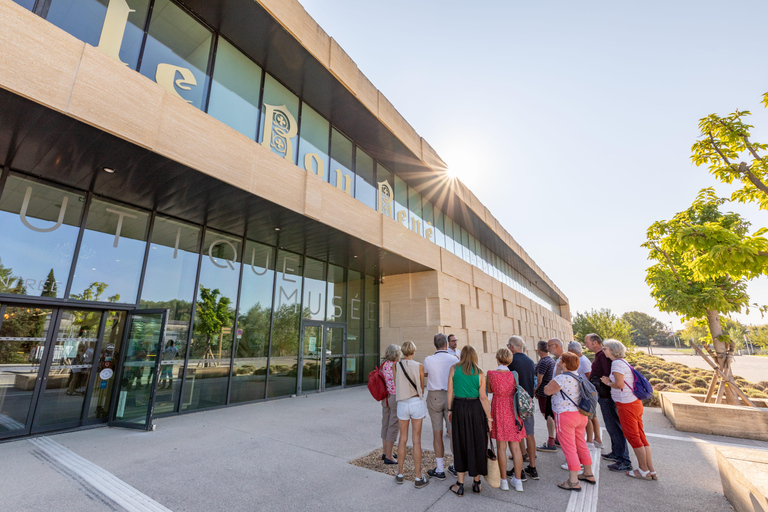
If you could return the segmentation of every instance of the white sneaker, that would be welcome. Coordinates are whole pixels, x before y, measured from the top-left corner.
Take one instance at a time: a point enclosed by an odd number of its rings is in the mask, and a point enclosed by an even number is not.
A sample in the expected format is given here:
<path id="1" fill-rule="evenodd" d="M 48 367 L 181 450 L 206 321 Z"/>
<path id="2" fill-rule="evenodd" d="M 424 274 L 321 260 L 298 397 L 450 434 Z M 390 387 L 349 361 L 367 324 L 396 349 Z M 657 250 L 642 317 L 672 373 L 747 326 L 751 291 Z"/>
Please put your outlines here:
<path id="1" fill-rule="evenodd" d="M 568 471 L 569 469 L 568 465 L 569 464 L 565 463 L 561 465 L 561 469 Z M 578 474 L 583 474 L 583 465 L 582 465 L 580 470 L 579 470 Z"/>
<path id="2" fill-rule="evenodd" d="M 591 450 L 595 448 L 595 444 L 592 442 L 587 442 L 586 444 L 587 448 Z"/>
<path id="3" fill-rule="evenodd" d="M 603 443 L 598 441 L 594 441 L 593 443 L 594 447 L 599 448 L 597 449 L 602 449 L 604 445 L 603 444 Z"/>
<path id="4" fill-rule="evenodd" d="M 510 481 L 514 488 L 516 492 L 523 492 L 523 484 L 522 480 L 519 480 L 514 477 L 510 479 Z"/>
<path id="5" fill-rule="evenodd" d="M 506 479 L 501 479 L 500 481 L 500 485 L 499 489 L 503 491 L 509 491 L 509 487 L 508 482 Z"/>

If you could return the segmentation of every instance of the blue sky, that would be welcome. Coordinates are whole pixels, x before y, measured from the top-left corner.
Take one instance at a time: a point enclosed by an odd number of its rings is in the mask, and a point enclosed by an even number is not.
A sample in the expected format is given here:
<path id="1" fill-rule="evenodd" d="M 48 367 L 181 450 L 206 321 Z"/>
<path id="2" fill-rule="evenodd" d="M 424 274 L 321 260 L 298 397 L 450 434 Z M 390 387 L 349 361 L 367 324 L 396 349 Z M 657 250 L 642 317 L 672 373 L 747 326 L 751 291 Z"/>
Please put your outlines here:
<path id="1" fill-rule="evenodd" d="M 652 221 L 668 218 L 689 206 L 699 189 L 714 185 L 723 196 L 732 190 L 690 162 L 690 148 L 698 135 L 697 120 L 712 112 L 726 114 L 736 108 L 752 110 L 758 140 L 768 141 L 768 113 L 760 104 L 761 95 L 768 90 L 768 32 L 765 27 L 768 4 L 761 1 L 720 2 L 699 0 L 625 2 L 607 1 L 404 1 L 300 0 L 305 9 L 340 44 L 361 69 L 474 192 L 570 299 L 572 312 L 607 307 L 618 313 L 639 309 L 669 323 L 674 317 L 657 312 L 645 284 L 646 252 L 640 246 Z M 757 227 L 767 225 L 768 212 L 734 204 L 730 209 L 743 213 Z M 768 303 L 768 279 L 749 286 L 753 301 Z M 753 323 L 766 323 L 755 313 L 737 318 Z"/>

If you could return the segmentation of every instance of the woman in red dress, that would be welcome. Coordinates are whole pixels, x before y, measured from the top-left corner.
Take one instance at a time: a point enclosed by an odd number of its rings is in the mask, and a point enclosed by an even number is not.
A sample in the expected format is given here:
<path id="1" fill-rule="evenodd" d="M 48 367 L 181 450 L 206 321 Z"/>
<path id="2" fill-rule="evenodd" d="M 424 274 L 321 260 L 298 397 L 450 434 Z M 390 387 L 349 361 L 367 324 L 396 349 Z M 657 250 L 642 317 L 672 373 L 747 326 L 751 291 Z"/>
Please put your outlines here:
<path id="1" fill-rule="evenodd" d="M 512 362 L 513 356 L 510 350 L 505 347 L 498 350 L 496 357 L 498 365 L 497 369 L 488 372 L 487 387 L 487 393 L 493 393 L 491 409 L 493 419 L 491 437 L 496 440 L 497 457 L 501 478 L 500 489 L 508 492 L 509 488 L 506 478 L 506 444 L 507 442 L 513 455 L 514 465 L 514 475 L 510 480 L 516 491 L 523 492 L 521 474 L 523 465 L 522 454 L 519 442 L 526 438 L 526 432 L 521 419 L 515 420 L 514 405 L 514 397 L 517 386 L 516 381 L 517 377 L 516 373 L 509 370 L 508 365 Z"/>

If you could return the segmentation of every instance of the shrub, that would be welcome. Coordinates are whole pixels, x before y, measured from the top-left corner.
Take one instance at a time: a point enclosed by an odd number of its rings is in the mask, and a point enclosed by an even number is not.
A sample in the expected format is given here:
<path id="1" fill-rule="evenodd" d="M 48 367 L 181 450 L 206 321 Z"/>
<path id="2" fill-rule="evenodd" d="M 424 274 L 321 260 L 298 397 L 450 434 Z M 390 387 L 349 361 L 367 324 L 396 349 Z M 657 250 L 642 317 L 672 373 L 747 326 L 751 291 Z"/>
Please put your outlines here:
<path id="1" fill-rule="evenodd" d="M 696 387 L 700 388 L 704 388 L 708 387 L 709 383 L 701 377 L 693 378 L 690 382 Z"/>
<path id="2" fill-rule="evenodd" d="M 659 392 L 654 392 L 652 397 L 648 399 L 643 401 L 644 408 L 645 407 L 660 407 L 660 397 L 658 393 Z"/>
<path id="3" fill-rule="evenodd" d="M 668 387 L 669 389 L 670 385 L 662 382 L 662 383 L 654 385 L 653 386 L 654 390 L 657 391 L 665 391 Z"/>
<path id="4" fill-rule="evenodd" d="M 660 379 L 656 378 L 651 378 L 650 377 L 649 382 L 652 386 L 655 386 L 656 384 L 660 384 L 664 382 Z"/>
<path id="5" fill-rule="evenodd" d="M 700 387 L 694 387 L 688 390 L 688 392 L 692 394 L 701 394 L 705 395 L 708 391 L 708 389 Z"/>
<path id="6" fill-rule="evenodd" d="M 686 379 L 677 377 L 679 378 L 674 379 L 673 384 L 678 385 L 687 384 L 691 384 Z"/>
<path id="7" fill-rule="evenodd" d="M 665 382 L 670 383 L 671 383 L 674 381 L 674 377 L 671 375 L 667 373 L 666 373 L 661 377 Z"/>
<path id="8" fill-rule="evenodd" d="M 754 389 L 745 389 L 743 390 L 746 395 L 751 398 L 768 398 L 768 394 L 762 392 Z"/>
<path id="9" fill-rule="evenodd" d="M 688 383 L 686 382 L 678 385 L 678 388 L 684 391 L 687 391 L 693 387 Z"/>

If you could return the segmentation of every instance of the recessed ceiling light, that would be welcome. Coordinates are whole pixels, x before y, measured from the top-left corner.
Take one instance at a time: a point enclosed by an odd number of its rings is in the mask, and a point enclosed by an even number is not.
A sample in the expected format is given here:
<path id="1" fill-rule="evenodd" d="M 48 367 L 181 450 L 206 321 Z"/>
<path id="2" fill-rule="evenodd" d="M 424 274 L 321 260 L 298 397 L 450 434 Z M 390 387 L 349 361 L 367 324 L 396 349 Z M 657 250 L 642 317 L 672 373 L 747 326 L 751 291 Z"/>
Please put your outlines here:
<path id="1" fill-rule="evenodd" d="M 359 257 L 357 255 L 353 255 L 353 259 L 354 257 L 355 259 Z"/>
<path id="2" fill-rule="evenodd" d="M 103 167 L 102 170 L 110 174 L 114 174 L 115 173 L 115 169 L 110 167 Z"/>
<path id="3" fill-rule="evenodd" d="M 276 230 L 274 231 L 281 231 L 281 228 L 277 227 L 273 228 Z"/>

